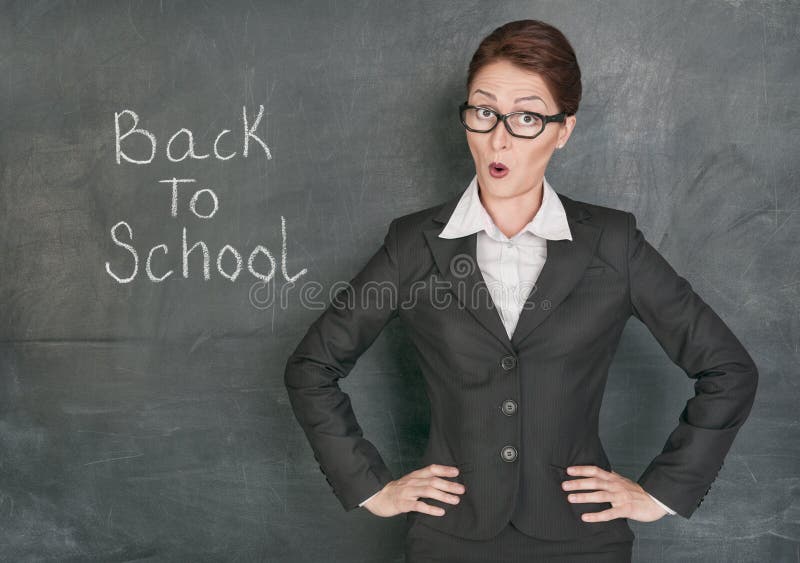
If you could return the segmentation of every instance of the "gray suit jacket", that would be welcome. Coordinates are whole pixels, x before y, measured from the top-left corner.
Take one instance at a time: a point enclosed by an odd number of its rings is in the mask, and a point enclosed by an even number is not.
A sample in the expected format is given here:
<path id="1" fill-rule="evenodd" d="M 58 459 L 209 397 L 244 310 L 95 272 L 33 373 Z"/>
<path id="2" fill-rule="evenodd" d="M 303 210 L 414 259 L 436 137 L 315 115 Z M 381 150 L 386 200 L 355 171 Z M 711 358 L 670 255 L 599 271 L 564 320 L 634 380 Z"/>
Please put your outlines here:
<path id="1" fill-rule="evenodd" d="M 612 469 L 598 434 L 598 418 L 609 368 L 626 322 L 633 315 L 645 324 L 673 362 L 695 381 L 695 396 L 688 401 L 664 447 L 637 480 L 643 488 L 687 519 L 701 505 L 753 403 L 759 374 L 753 360 L 730 329 L 644 237 L 631 213 L 559 196 L 567 213 L 573 240 L 547 241 L 547 260 L 510 340 L 490 297 L 476 260 L 476 234 L 452 240 L 437 237 L 462 194 L 442 204 L 392 220 L 382 246 L 312 325 L 286 363 L 285 382 L 293 410 L 332 489 L 347 511 L 394 479 L 374 445 L 363 437 L 348 396 L 337 386 L 393 316 L 401 318 L 413 342 L 431 405 L 430 437 L 420 465 L 435 463 L 459 466 L 460 475 L 451 479 L 467 486 L 458 506 L 424 498 L 426 503 L 446 509 L 444 517 L 408 512 L 408 519 L 463 538 L 488 539 L 512 521 L 520 531 L 542 538 L 567 539 L 603 531 L 633 539 L 627 519 L 583 523 L 580 514 L 610 508 L 610 503 L 569 503 L 561 486 L 568 465 L 589 464 Z"/>

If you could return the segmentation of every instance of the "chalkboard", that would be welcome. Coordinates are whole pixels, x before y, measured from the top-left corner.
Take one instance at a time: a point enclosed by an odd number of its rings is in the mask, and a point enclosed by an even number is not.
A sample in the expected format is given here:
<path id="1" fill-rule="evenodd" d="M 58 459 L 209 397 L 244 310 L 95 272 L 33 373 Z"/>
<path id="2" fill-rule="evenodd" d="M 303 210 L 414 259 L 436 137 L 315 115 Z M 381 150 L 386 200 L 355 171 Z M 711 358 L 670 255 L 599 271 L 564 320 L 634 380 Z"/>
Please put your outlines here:
<path id="1" fill-rule="evenodd" d="M 497 26 L 514 19 L 539 18 L 560 28 L 574 45 L 583 73 L 584 95 L 569 146 L 552 159 L 546 175 L 556 191 L 584 201 L 633 211 L 648 238 L 733 329 L 761 369 L 757 403 L 706 500 L 690 520 L 670 516 L 650 524 L 633 522 L 636 561 L 796 561 L 798 550 L 798 392 L 798 251 L 799 4 L 787 1 L 664 2 L 631 0 L 608 2 L 163 2 L 2 2 L 0 19 L 0 561 L 402 561 L 403 518 L 377 518 L 364 509 L 345 512 L 327 485 L 289 405 L 282 378 L 284 362 L 322 309 L 301 305 L 296 286 L 315 287 L 323 307 L 336 281 L 349 280 L 378 248 L 392 218 L 442 202 L 465 189 L 475 171 L 455 109 L 463 101 L 467 62 L 482 38 Z M 659 449 L 692 391 L 692 381 L 668 359 L 642 323 L 630 322 L 613 365 L 600 421 L 603 441 L 617 471 L 635 479 Z M 429 409 L 408 336 L 400 322 L 391 322 L 344 382 L 364 430 L 396 477 L 415 469 L 427 436 Z"/>

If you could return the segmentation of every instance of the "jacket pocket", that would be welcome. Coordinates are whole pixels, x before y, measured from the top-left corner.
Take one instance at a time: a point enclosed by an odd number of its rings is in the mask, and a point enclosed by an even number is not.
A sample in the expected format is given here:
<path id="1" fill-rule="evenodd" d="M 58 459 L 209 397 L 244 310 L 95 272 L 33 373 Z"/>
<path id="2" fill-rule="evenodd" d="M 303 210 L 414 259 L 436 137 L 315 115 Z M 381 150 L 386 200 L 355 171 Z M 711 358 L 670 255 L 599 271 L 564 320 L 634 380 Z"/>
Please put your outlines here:
<path id="1" fill-rule="evenodd" d="M 474 470 L 474 463 L 470 461 L 466 462 L 456 463 L 455 465 L 459 470 L 459 474 L 470 472 Z"/>
<path id="2" fill-rule="evenodd" d="M 565 491 L 561 486 L 562 481 L 587 478 L 585 476 L 568 474 L 565 467 L 553 464 L 548 464 L 551 470 L 556 473 L 559 479 L 559 486 L 563 494 L 563 502 L 569 505 L 570 509 L 581 527 L 588 530 L 590 529 L 599 530 L 603 529 L 612 530 L 621 534 L 626 538 L 631 540 L 635 537 L 628 524 L 628 518 L 616 518 L 608 521 L 594 522 L 584 522 L 581 517 L 585 513 L 591 513 L 600 512 L 612 508 L 611 502 L 570 502 L 567 498 L 567 494 L 578 493 L 591 493 L 599 489 L 589 489 Z M 611 470 L 610 465 L 606 464 L 595 463 L 595 465 L 609 471 Z"/>
<path id="3" fill-rule="evenodd" d="M 584 272 L 584 276 L 603 275 L 608 269 L 604 266 L 594 265 L 596 266 L 591 266 L 587 268 Z"/>

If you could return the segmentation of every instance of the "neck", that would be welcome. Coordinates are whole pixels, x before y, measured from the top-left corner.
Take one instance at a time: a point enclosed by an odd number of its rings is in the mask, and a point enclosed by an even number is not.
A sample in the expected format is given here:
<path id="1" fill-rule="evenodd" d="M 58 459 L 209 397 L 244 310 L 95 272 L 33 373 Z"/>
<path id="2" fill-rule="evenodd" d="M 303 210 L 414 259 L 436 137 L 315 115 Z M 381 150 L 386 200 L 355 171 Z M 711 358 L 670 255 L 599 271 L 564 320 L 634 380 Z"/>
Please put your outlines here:
<path id="1" fill-rule="evenodd" d="M 510 197 L 497 197 L 487 193 L 478 186 L 479 196 L 482 204 L 497 227 L 506 237 L 510 238 L 521 231 L 534 217 L 541 206 L 543 198 L 543 181 L 540 180 L 533 188 L 523 193 Z"/>

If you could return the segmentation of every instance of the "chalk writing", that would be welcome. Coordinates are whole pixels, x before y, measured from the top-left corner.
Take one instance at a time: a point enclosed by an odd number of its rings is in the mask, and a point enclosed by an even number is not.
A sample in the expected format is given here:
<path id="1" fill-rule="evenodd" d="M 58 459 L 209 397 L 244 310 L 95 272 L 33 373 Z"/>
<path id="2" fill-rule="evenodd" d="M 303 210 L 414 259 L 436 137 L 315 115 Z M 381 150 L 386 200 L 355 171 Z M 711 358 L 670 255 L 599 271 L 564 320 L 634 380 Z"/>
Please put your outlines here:
<path id="1" fill-rule="evenodd" d="M 261 104 L 255 119 L 249 119 L 246 106 L 242 108 L 242 129 L 241 152 L 228 150 L 223 154 L 220 148 L 221 141 L 232 131 L 225 128 L 217 134 L 209 153 L 197 153 L 194 135 L 189 128 L 181 128 L 169 137 L 165 149 L 165 157 L 171 162 L 180 162 L 187 159 L 207 159 L 212 155 L 220 161 L 226 161 L 240 154 L 243 159 L 249 157 L 251 144 L 268 159 L 272 158 L 269 148 L 257 132 L 265 109 Z M 159 143 L 155 134 L 139 125 L 140 118 L 133 110 L 125 109 L 114 113 L 115 141 L 115 157 L 117 164 L 147 165 L 155 160 Z M 120 220 L 110 228 L 110 234 L 113 244 L 120 249 L 128 264 L 125 268 L 112 267 L 110 260 L 105 263 L 106 273 L 120 284 L 130 283 L 138 277 L 140 264 L 140 252 L 135 245 L 134 229 L 126 220 Z M 179 256 L 182 278 L 190 278 L 190 256 L 194 253 L 202 259 L 202 280 L 209 280 L 212 274 L 211 252 L 205 240 L 191 241 L 187 227 L 183 225 Z M 146 250 L 144 270 L 148 280 L 160 284 L 175 274 L 175 269 L 168 269 L 170 246 L 166 243 L 160 243 Z M 265 283 L 274 280 L 277 260 L 266 246 L 258 244 L 251 249 L 246 262 L 246 270 L 255 279 Z M 245 269 L 242 253 L 232 244 L 226 243 L 216 253 L 215 272 L 234 283 Z M 193 190 L 188 206 L 193 218 L 210 221 L 220 210 L 220 200 L 214 190 L 208 187 Z M 197 179 L 174 177 L 157 181 L 171 186 L 169 216 L 177 219 L 180 209 L 181 185 L 196 184 Z M 306 267 L 291 277 L 287 269 L 287 243 L 285 218 L 281 215 L 281 271 L 284 281 L 292 283 L 308 272 Z M 138 138 L 145 139 L 149 147 L 149 155 L 131 154 L 131 149 L 125 147 L 126 140 Z M 268 268 L 262 267 L 266 261 Z"/>

